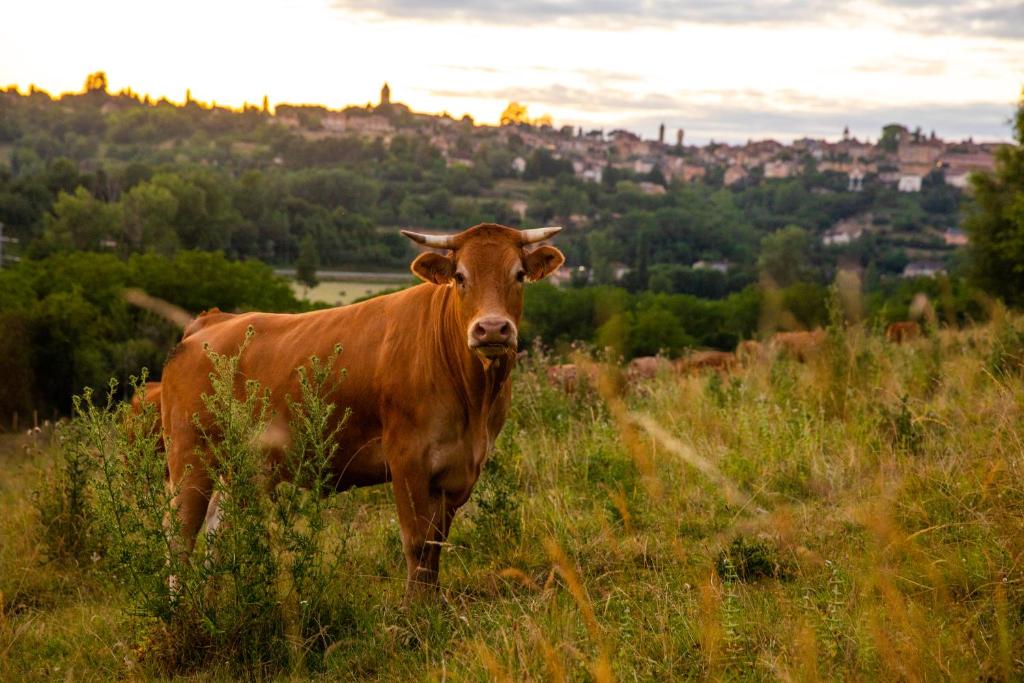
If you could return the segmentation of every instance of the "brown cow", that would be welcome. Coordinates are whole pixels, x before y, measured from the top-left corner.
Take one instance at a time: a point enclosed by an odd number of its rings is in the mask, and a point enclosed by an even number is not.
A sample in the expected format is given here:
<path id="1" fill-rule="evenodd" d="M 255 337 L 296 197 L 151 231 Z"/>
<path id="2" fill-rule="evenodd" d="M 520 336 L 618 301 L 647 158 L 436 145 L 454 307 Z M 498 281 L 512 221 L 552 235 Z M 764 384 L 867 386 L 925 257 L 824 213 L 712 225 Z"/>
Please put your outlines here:
<path id="1" fill-rule="evenodd" d="M 688 373 L 710 368 L 720 372 L 728 372 L 738 362 L 735 353 L 713 350 L 705 351 L 696 351 L 676 361 L 676 368 L 679 372 Z"/>
<path id="2" fill-rule="evenodd" d="M 888 341 L 898 344 L 918 338 L 921 334 L 921 329 L 919 323 L 912 321 L 905 321 L 901 322 L 895 322 L 888 325 L 885 331 L 885 336 Z"/>
<path id="3" fill-rule="evenodd" d="M 161 388 L 161 382 L 150 381 L 145 383 L 145 387 L 144 392 L 138 392 L 132 398 L 130 407 L 130 411 L 133 416 L 139 416 L 143 409 L 143 400 L 147 403 L 155 405 L 155 413 L 154 422 L 151 432 L 156 432 L 160 430 Z M 159 447 L 162 449 L 162 442 Z"/>
<path id="4" fill-rule="evenodd" d="M 629 362 L 627 370 L 627 376 L 630 382 L 634 382 L 652 379 L 656 377 L 661 372 L 668 370 L 671 366 L 670 362 L 666 358 L 659 356 L 646 356 L 634 358 Z"/>
<path id="5" fill-rule="evenodd" d="M 745 364 L 764 358 L 765 352 L 764 346 L 757 340 L 744 340 L 738 343 L 735 353 L 738 359 Z"/>
<path id="6" fill-rule="evenodd" d="M 152 423 L 147 431 L 149 435 L 158 435 L 155 445 L 156 453 L 165 453 L 164 440 L 162 436 L 161 413 L 161 382 L 150 381 L 145 383 L 144 392 L 138 392 L 132 398 L 129 411 L 133 417 L 137 417 L 142 413 L 144 401 L 155 406 L 155 410 Z M 164 479 L 168 479 L 168 470 L 165 464 Z M 130 433 L 129 438 L 134 439 L 134 435 Z"/>
<path id="7" fill-rule="evenodd" d="M 546 371 L 547 377 L 551 384 L 568 394 L 574 394 L 580 386 L 580 380 L 584 379 L 591 388 L 597 387 L 599 376 L 596 366 L 590 365 L 583 367 L 573 364 L 561 364 L 548 367 Z"/>
<path id="8" fill-rule="evenodd" d="M 351 409 L 332 465 L 336 490 L 392 482 L 407 565 L 407 595 L 437 587 L 440 550 L 457 509 L 466 502 L 507 415 L 511 398 L 510 373 L 515 361 L 524 282 L 545 278 L 565 261 L 554 246 L 526 247 L 555 235 L 560 227 L 520 231 L 493 224 L 482 224 L 450 236 L 431 236 L 401 231 L 415 242 L 448 252 L 422 252 L 410 268 L 425 284 L 349 306 L 298 314 L 253 313 L 226 315 L 184 337 L 165 367 L 162 378 L 162 420 L 167 440 L 171 485 L 182 487 L 174 502 L 184 532 L 182 552 L 189 553 L 208 510 L 213 484 L 203 455 L 198 452 L 202 437 L 193 416 L 208 430 L 212 420 L 201 399 L 210 389 L 210 364 L 204 346 L 220 354 L 235 354 L 251 326 L 255 334 L 239 362 L 239 373 L 268 389 L 275 422 L 269 429 L 288 435 L 289 398 L 301 395 L 297 370 L 314 355 L 325 359 L 339 342 L 344 350 L 339 362 L 348 372 L 331 397 L 339 407 L 336 418 Z M 285 444 L 265 444 L 269 466 L 281 462 Z M 211 508 L 210 520 L 220 519 Z"/>
<path id="9" fill-rule="evenodd" d="M 769 346 L 776 353 L 789 356 L 800 362 L 806 362 L 816 354 L 825 339 L 825 331 L 820 328 L 811 331 L 781 332 L 774 335 L 771 340 Z"/>

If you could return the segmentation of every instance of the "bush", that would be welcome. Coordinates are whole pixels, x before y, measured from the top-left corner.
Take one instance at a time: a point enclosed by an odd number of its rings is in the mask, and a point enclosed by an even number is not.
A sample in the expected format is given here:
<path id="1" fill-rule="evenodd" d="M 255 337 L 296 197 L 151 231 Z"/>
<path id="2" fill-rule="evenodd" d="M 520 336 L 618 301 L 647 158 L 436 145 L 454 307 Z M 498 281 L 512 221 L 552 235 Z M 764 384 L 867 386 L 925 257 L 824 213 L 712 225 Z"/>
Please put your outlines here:
<path id="1" fill-rule="evenodd" d="M 100 545 L 97 538 L 96 512 L 93 486 L 97 463 L 91 448 L 94 440 L 90 439 L 89 424 L 80 419 L 58 425 L 57 433 L 56 466 L 44 474 L 40 486 L 34 493 L 34 502 L 41 526 L 44 545 L 50 558 L 61 562 L 73 564 L 83 562 L 93 554 Z M 88 390 L 83 399 L 86 405 L 92 405 Z"/>
<path id="2" fill-rule="evenodd" d="M 202 443 L 221 518 L 221 522 L 200 540 L 194 553 L 182 552 L 179 542 L 181 528 L 173 504 L 175 492 L 165 484 L 166 469 L 155 407 L 141 400 L 138 410 L 115 402 L 116 386 L 112 381 L 106 404 L 97 407 L 89 391 L 75 401 L 75 417 L 62 432 L 59 466 L 39 500 L 50 549 L 61 556 L 104 558 L 96 566 L 123 585 L 133 614 L 155 623 L 139 650 L 158 670 L 183 672 L 215 661 L 247 675 L 264 676 L 280 670 L 304 671 L 319 666 L 328 644 L 335 641 L 345 621 L 344 611 L 331 600 L 337 581 L 338 548 L 329 548 L 323 533 L 332 500 L 322 495 L 333 488 L 330 466 L 347 414 L 335 419 L 335 405 L 326 399 L 344 375 L 333 370 L 341 347 L 325 360 L 312 357 L 308 366 L 299 368 L 301 396 L 288 398 L 291 417 L 291 444 L 278 470 L 269 469 L 260 442 L 270 421 L 268 393 L 253 381 L 245 382 L 242 397 L 237 396 L 239 360 L 253 334 L 251 329 L 237 354 L 229 357 L 210 352 L 212 390 L 202 398 L 213 420 Z M 144 392 L 144 377 L 131 383 L 136 392 Z M 289 482 L 270 490 L 287 471 Z"/>
<path id="3" fill-rule="evenodd" d="M 763 539 L 749 539 L 743 536 L 735 536 L 728 547 L 720 551 L 716 563 L 716 571 L 726 581 L 730 575 L 741 581 L 751 581 L 763 578 L 785 579 L 788 575 L 788 571 L 779 558 L 776 548 Z"/>

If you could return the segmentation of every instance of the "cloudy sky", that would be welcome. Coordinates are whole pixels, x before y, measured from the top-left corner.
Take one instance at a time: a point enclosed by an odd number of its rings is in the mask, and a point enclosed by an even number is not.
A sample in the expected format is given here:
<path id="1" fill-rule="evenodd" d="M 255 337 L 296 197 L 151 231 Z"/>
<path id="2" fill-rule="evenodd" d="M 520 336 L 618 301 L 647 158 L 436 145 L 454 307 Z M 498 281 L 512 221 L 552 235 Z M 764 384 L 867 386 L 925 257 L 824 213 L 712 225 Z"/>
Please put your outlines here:
<path id="1" fill-rule="evenodd" d="M 949 137 L 1009 138 L 1008 120 L 1024 83 L 1024 0 L 769 0 L 725 3 L 717 0 L 518 0 L 384 0 L 375 3 L 356 0 L 181 0 L 171 3 L 119 0 L 70 1 L 36 0 L 6 3 L 0 11 L 0 85 L 39 86 L 54 93 L 79 90 L 88 71 L 106 70 L 111 86 L 181 101 L 189 87 L 194 98 L 237 106 L 269 95 L 271 102 L 314 102 L 334 107 L 377 100 L 382 81 L 389 81 L 394 98 L 420 111 L 471 114 L 478 122 L 494 123 L 510 99 L 526 103 L 532 115 L 550 114 L 557 124 L 629 128 L 651 137 L 664 122 L 671 140 L 677 128 L 685 128 L 687 142 L 773 137 L 786 140 L 805 135 L 836 137 L 847 124 L 854 134 L 875 138 L 882 125 L 895 120 Z"/>

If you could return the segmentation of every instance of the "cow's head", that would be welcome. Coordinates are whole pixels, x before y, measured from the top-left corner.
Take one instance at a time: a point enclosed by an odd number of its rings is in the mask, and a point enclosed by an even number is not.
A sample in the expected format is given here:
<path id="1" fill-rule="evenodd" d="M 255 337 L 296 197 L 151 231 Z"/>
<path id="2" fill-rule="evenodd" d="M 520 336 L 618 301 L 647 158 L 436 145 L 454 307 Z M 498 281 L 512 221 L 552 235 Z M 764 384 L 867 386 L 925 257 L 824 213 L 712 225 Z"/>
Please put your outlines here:
<path id="1" fill-rule="evenodd" d="M 485 357 L 495 357 L 515 352 L 518 340 L 518 326 L 523 308 L 523 287 L 526 282 L 539 280 L 547 276 L 564 262 L 564 255 L 553 246 L 528 247 L 555 235 L 561 228 L 549 227 L 521 231 L 494 224 L 481 224 L 454 235 L 434 236 L 403 230 L 402 234 L 420 244 L 437 249 L 446 249 L 447 253 L 426 252 L 419 255 L 411 265 L 411 271 L 424 281 L 453 288 L 460 319 L 469 348 Z"/>

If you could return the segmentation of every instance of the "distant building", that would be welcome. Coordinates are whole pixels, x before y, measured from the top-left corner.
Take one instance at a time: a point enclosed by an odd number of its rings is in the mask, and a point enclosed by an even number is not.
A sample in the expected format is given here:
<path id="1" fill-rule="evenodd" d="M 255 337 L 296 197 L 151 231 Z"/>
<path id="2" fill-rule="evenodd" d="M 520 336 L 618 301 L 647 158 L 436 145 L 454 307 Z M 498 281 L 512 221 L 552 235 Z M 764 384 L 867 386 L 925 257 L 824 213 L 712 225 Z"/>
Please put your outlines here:
<path id="1" fill-rule="evenodd" d="M 897 189 L 901 192 L 920 192 L 921 190 L 923 177 L 920 175 L 901 175 L 897 183 Z"/>
<path id="2" fill-rule="evenodd" d="M 849 244 L 861 238 L 867 228 L 872 222 L 872 213 L 863 213 L 837 222 L 822 236 L 821 240 L 824 245 L 828 246 Z"/>
<path id="3" fill-rule="evenodd" d="M 925 141 L 924 140 L 917 142 L 906 142 L 898 145 L 897 158 L 900 165 L 907 164 L 933 165 L 942 154 L 944 150 L 944 145 L 941 141 L 933 140 Z"/>
<path id="4" fill-rule="evenodd" d="M 693 270 L 708 270 L 725 274 L 729 271 L 729 266 L 728 262 L 723 260 L 713 261 L 699 260 L 691 265 Z"/>
<path id="5" fill-rule="evenodd" d="M 863 170 L 859 167 L 855 167 L 848 173 L 848 191 L 853 192 L 860 192 L 863 188 L 863 181 L 865 174 Z"/>
<path id="6" fill-rule="evenodd" d="M 634 159 L 633 166 L 633 171 L 639 175 L 645 175 L 651 172 L 656 167 L 656 160 L 648 158 Z"/>
<path id="7" fill-rule="evenodd" d="M 788 178 L 795 174 L 796 168 L 795 164 L 791 161 L 778 160 L 765 163 L 764 168 L 764 177 L 767 179 L 783 179 Z"/>
<path id="8" fill-rule="evenodd" d="M 949 185 L 962 189 L 968 189 L 970 174 L 974 172 L 989 172 L 995 169 L 995 155 L 983 152 L 978 153 L 947 154 L 938 161 L 944 172 L 945 182 Z"/>
<path id="9" fill-rule="evenodd" d="M 968 236 L 961 230 L 954 228 L 948 228 L 944 234 L 944 243 L 949 246 L 965 246 L 969 244 Z"/>
<path id="10" fill-rule="evenodd" d="M 527 164 L 526 160 L 522 156 L 518 156 L 511 162 L 511 166 L 514 171 L 519 174 L 523 174 L 525 172 Z"/>
<path id="11" fill-rule="evenodd" d="M 641 192 L 646 195 L 661 195 L 666 193 L 665 187 L 659 184 L 650 182 L 640 182 L 638 186 Z"/>
<path id="12" fill-rule="evenodd" d="M 733 185 L 747 178 L 748 173 L 742 166 L 736 165 L 732 165 L 727 168 L 723 177 L 723 183 L 727 186 Z"/>
<path id="13" fill-rule="evenodd" d="M 927 261 L 915 261 L 907 264 L 902 273 L 902 277 L 906 278 L 923 277 L 934 277 L 938 275 L 947 273 L 944 266 L 941 262 Z"/>
<path id="14" fill-rule="evenodd" d="M 847 231 L 836 229 L 829 230 L 822 237 L 822 243 L 827 246 L 833 246 L 846 245 L 860 238 L 864 231 L 860 227 Z"/>
<path id="15" fill-rule="evenodd" d="M 386 106 L 391 103 L 390 96 L 390 90 L 389 85 L 385 82 L 381 90 L 380 101 L 380 106 Z"/>
<path id="16" fill-rule="evenodd" d="M 582 160 L 577 160 L 573 162 L 574 174 L 579 178 L 585 181 L 597 183 L 601 182 L 603 178 L 603 166 L 597 162 Z"/>

